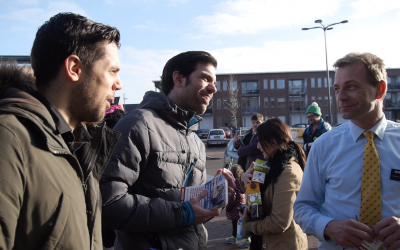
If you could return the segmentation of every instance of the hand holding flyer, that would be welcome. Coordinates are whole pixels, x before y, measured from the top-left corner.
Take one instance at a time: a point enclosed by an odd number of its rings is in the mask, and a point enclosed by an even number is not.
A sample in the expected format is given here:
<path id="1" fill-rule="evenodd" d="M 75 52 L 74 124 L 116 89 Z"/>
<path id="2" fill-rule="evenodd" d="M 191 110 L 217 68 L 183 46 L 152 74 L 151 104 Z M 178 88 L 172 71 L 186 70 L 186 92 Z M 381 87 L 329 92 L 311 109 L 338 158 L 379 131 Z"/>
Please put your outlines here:
<path id="1" fill-rule="evenodd" d="M 227 181 L 222 173 L 216 176 L 210 181 L 203 185 L 198 186 L 184 187 L 181 188 L 181 203 L 188 201 L 192 198 L 198 196 L 203 190 L 208 189 L 208 193 L 206 197 L 200 201 L 200 205 L 205 209 L 210 210 L 216 210 L 219 208 L 225 207 L 228 201 L 228 185 Z"/>

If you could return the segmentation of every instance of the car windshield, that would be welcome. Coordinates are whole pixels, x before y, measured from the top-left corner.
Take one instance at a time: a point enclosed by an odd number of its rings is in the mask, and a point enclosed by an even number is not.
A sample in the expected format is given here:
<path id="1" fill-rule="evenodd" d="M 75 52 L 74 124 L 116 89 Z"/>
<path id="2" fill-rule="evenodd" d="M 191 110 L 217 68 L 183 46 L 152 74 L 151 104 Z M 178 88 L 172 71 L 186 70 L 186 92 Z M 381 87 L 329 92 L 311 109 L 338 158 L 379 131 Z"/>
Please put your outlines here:
<path id="1" fill-rule="evenodd" d="M 223 131 L 219 130 L 212 130 L 211 132 L 210 130 L 210 135 L 222 135 L 225 133 Z"/>
<path id="2" fill-rule="evenodd" d="M 200 129 L 199 131 L 198 129 L 198 133 L 208 133 L 208 130 L 204 129 Z"/>

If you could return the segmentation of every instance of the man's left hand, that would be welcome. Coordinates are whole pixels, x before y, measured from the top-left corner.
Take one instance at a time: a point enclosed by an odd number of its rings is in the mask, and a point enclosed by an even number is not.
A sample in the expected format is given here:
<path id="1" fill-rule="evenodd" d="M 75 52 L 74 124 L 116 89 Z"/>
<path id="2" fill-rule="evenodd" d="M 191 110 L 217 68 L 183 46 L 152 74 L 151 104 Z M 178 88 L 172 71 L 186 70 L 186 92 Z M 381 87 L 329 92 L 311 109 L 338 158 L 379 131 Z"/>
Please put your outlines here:
<path id="1" fill-rule="evenodd" d="M 383 242 L 383 246 L 385 246 L 388 250 L 392 250 L 399 249 L 400 247 L 400 223 L 399 218 L 393 216 L 384 220 L 380 221 L 374 225 L 372 229 L 379 240 Z"/>

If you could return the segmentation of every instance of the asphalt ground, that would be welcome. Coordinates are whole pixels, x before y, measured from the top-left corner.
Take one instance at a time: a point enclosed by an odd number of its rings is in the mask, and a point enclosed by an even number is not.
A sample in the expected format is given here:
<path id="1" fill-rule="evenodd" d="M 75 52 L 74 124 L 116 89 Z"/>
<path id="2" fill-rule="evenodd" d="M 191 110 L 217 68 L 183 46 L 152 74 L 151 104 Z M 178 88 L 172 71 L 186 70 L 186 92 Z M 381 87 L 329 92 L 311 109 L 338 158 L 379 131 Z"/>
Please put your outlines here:
<path id="1" fill-rule="evenodd" d="M 225 239 L 231 237 L 231 221 L 226 218 L 225 210 L 223 210 L 220 215 L 215 218 L 204 224 L 208 231 L 208 243 L 207 245 L 209 250 L 218 250 L 239 249 L 237 245 L 225 243 Z M 223 156 L 225 147 L 221 146 L 217 146 L 209 148 L 206 147 L 207 161 L 206 165 L 208 177 L 208 179 L 212 179 L 215 174 L 217 170 L 223 167 Z M 308 236 L 308 240 L 309 250 L 318 250 L 318 239 L 313 236 Z M 238 239 L 238 243 L 242 243 L 245 239 Z M 203 140 L 204 143 L 207 140 Z"/>

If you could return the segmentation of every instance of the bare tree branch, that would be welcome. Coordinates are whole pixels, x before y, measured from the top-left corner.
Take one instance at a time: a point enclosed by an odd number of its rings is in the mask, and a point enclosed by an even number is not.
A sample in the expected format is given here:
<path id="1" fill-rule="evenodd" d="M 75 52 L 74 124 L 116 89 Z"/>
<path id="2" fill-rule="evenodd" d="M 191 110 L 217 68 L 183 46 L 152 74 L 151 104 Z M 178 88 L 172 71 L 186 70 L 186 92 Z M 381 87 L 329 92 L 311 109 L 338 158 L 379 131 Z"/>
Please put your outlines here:
<path id="1" fill-rule="evenodd" d="M 225 98 L 223 89 L 224 85 L 221 92 L 223 100 L 223 104 L 226 109 L 231 113 L 234 120 L 236 123 L 237 111 L 240 107 L 240 103 L 238 98 L 239 94 L 239 88 L 237 81 L 235 80 L 236 76 L 234 75 L 229 75 L 227 80 L 222 83 L 227 82 L 227 97 Z M 237 123 L 233 125 L 237 127 Z"/>

